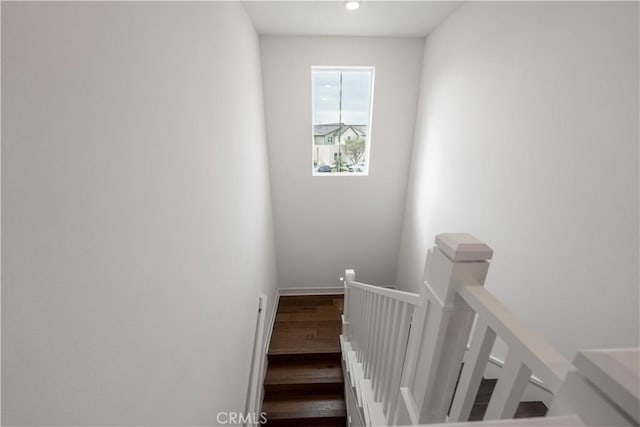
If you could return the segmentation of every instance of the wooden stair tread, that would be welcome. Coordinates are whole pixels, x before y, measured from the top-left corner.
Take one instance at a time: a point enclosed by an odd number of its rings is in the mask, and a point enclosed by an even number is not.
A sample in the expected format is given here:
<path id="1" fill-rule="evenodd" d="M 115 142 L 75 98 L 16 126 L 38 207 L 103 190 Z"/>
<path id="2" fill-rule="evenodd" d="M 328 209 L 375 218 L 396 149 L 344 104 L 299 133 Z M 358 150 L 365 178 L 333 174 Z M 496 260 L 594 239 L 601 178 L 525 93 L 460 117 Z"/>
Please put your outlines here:
<path id="1" fill-rule="evenodd" d="M 273 326 L 277 333 L 284 330 L 290 329 L 303 328 L 337 328 L 341 330 L 341 319 L 330 319 L 328 320 L 296 320 L 280 321 Z"/>
<path id="2" fill-rule="evenodd" d="M 268 353 L 269 364 L 278 363 L 283 363 L 287 362 L 292 363 L 298 363 L 306 361 L 328 361 L 341 363 L 341 355 L 340 351 L 327 351 L 323 352 L 308 350 L 306 353 L 284 351 L 280 353 L 276 352 L 272 352 Z"/>
<path id="3" fill-rule="evenodd" d="M 336 312 L 328 311 L 319 311 L 315 311 L 297 312 L 278 312 L 276 315 L 274 329 L 279 322 L 295 321 L 323 321 L 340 320 L 340 313 Z"/>
<path id="4" fill-rule="evenodd" d="M 301 295 L 299 296 L 280 296 L 278 303 L 278 307 L 297 306 L 305 306 L 303 305 L 311 306 L 332 305 L 334 306 L 341 305 L 343 297 L 342 295 Z"/>
<path id="5" fill-rule="evenodd" d="M 298 396 L 296 397 L 292 396 L 286 399 L 270 400 L 265 400 L 263 404 L 263 410 L 266 414 L 268 420 L 283 419 L 296 419 L 300 420 L 309 419 L 331 417 L 346 417 L 346 406 L 343 396 L 339 394 L 325 395 L 315 395 Z"/>
<path id="6" fill-rule="evenodd" d="M 324 345 L 311 341 L 310 341 L 305 349 L 299 350 L 294 346 L 290 346 L 288 347 L 283 345 L 269 350 L 268 356 L 276 356 L 289 355 L 293 356 L 298 355 L 302 356 L 307 355 L 321 355 L 325 354 L 332 355 L 340 352 L 340 345 Z"/>
<path id="7" fill-rule="evenodd" d="M 264 385 L 285 384 L 307 384 L 330 383 L 343 383 L 343 377 L 342 368 L 339 363 L 318 361 L 312 361 L 303 363 L 285 363 L 270 365 L 264 381 Z"/>
<path id="8" fill-rule="evenodd" d="M 314 305 L 316 306 L 294 304 L 296 305 L 286 305 L 278 308 L 278 313 L 306 313 L 319 312 L 326 313 L 341 314 L 341 310 L 337 306 L 333 304 L 329 305 Z"/>
<path id="9" fill-rule="evenodd" d="M 340 341 L 339 343 L 340 328 L 336 327 L 294 328 L 281 328 L 274 327 L 274 331 L 271 338 L 268 354 L 276 354 L 297 353 L 304 354 L 312 352 L 317 353 L 340 352 Z"/>
<path id="10" fill-rule="evenodd" d="M 296 328 L 279 328 L 273 332 L 272 339 L 287 338 L 296 338 L 298 337 L 310 339 L 323 338 L 334 339 L 339 337 L 341 331 L 339 327 L 333 326 L 329 326 L 315 327 L 303 324 Z"/>

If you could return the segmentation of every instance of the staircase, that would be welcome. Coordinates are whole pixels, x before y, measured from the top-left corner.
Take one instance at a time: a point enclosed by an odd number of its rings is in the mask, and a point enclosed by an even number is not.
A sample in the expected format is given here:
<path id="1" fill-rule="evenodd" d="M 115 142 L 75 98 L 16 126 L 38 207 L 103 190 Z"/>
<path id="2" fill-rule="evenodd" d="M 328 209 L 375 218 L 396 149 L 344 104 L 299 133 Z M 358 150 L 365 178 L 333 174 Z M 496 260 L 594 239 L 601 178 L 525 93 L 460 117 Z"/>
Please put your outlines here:
<path id="1" fill-rule="evenodd" d="M 263 411 L 267 413 L 267 426 L 344 426 L 346 422 L 346 412 L 344 398 L 344 384 L 339 341 L 343 300 L 341 295 L 322 296 L 286 296 L 280 298 L 268 354 L 269 363 L 265 378 Z M 482 420 L 497 381 L 496 379 L 483 379 L 471 410 L 469 421 Z M 516 418 L 545 416 L 547 409 L 543 402 L 521 402 L 515 414 Z"/>
<path id="2" fill-rule="evenodd" d="M 344 398 L 344 385 L 339 338 L 341 330 L 341 317 L 344 298 L 340 295 L 315 296 L 286 296 L 280 297 L 268 353 L 268 364 L 264 384 L 264 399 L 262 411 L 266 413 L 267 426 L 346 426 L 346 410 Z"/>
<path id="3" fill-rule="evenodd" d="M 640 348 L 580 351 L 572 364 L 521 321 L 484 286 L 493 250 L 467 233 L 436 235 L 436 245 L 428 252 L 424 280 L 416 293 L 386 288 L 358 282 L 354 270 L 345 270 L 343 296 L 281 297 L 267 354 L 269 363 L 264 383 L 263 409 L 269 426 L 345 426 L 348 418 L 350 426 L 393 426 L 406 425 L 444 427 L 443 422 L 464 424 L 468 421 L 480 421 L 476 425 L 491 427 L 509 425 L 526 427 L 553 426 L 578 427 L 608 425 L 640 427 Z M 508 350 L 497 381 L 483 378 L 494 344 L 499 338 Z M 522 401 L 532 376 L 552 395 L 549 409 L 540 401 Z M 545 416 L 537 419 L 503 420 Z"/>

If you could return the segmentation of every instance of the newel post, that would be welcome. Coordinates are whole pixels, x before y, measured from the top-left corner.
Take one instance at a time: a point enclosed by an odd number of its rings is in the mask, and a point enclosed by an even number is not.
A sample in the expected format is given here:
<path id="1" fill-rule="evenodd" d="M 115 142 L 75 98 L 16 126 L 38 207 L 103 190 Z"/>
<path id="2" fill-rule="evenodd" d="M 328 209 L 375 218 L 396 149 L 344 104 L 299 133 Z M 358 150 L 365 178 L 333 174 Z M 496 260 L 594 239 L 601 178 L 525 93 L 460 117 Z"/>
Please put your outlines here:
<path id="1" fill-rule="evenodd" d="M 419 423 L 436 423 L 445 421 L 467 345 L 475 314 L 458 293 L 459 287 L 471 284 L 483 287 L 493 252 L 487 245 L 468 234 L 441 234 L 436 237 L 434 246 L 429 252 L 425 269 L 424 292 L 428 298 L 420 344 L 419 357 L 415 364 L 415 378 L 411 387 L 418 411 Z"/>
<path id="2" fill-rule="evenodd" d="M 343 309 L 342 322 L 342 335 L 349 338 L 349 320 L 350 322 L 349 303 L 350 291 L 349 282 L 355 281 L 355 271 L 352 269 L 345 269 L 344 283 Z"/>

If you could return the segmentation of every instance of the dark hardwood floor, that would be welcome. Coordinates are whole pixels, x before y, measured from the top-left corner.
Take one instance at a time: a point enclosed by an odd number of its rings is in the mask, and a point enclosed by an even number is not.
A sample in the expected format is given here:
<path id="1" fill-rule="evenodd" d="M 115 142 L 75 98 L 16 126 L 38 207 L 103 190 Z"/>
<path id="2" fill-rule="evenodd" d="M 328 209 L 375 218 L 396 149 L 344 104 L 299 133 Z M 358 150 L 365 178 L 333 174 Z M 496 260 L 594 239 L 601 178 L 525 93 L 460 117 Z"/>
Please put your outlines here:
<path id="1" fill-rule="evenodd" d="M 267 413 L 267 426 L 306 426 L 313 427 L 346 426 L 346 410 L 344 398 L 344 388 L 339 337 L 341 330 L 341 319 L 343 298 L 340 294 L 328 296 L 289 296 L 280 298 L 268 353 L 268 365 L 264 385 L 265 394 L 262 410 Z"/>

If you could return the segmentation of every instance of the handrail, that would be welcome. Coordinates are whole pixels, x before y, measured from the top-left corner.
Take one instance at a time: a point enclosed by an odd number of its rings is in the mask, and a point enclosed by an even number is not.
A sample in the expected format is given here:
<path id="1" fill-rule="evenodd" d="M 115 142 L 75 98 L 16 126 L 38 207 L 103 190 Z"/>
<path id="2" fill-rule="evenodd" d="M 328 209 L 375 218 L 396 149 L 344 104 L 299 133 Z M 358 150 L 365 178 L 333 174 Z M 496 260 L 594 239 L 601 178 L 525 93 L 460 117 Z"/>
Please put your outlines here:
<path id="1" fill-rule="evenodd" d="M 349 391 L 353 390 L 355 400 L 361 409 L 353 409 L 367 426 L 392 424 L 391 415 L 395 411 L 409 336 L 414 310 L 424 303 L 424 295 L 356 282 L 354 270 L 346 270 L 345 275 L 345 298 L 343 322 L 343 330 L 344 344 L 347 354 L 343 355 L 345 371 L 349 373 Z"/>
<path id="2" fill-rule="evenodd" d="M 549 389 L 553 394 L 557 393 L 566 375 L 572 368 L 572 364 L 544 340 L 532 331 L 512 312 L 493 295 L 482 286 L 472 283 L 460 287 L 458 293 L 466 302 L 509 347 L 509 351 L 515 351 L 521 359 Z"/>
<path id="3" fill-rule="evenodd" d="M 351 286 L 376 294 L 403 302 L 411 304 L 415 306 L 421 302 L 421 298 L 420 294 L 377 286 L 367 284 L 354 281 L 348 281 L 347 283 Z"/>
<path id="4" fill-rule="evenodd" d="M 532 375 L 536 376 L 554 396 L 567 391 L 566 379 L 576 373 L 572 364 L 530 329 L 484 287 L 493 250 L 468 234 L 447 234 L 436 237 L 436 246 L 428 251 L 424 279 L 419 294 L 357 282 L 353 269 L 345 271 L 345 309 L 343 320 L 344 365 L 349 385 L 346 390 L 354 396 L 347 404 L 349 414 L 359 414 L 365 425 L 411 425 L 468 420 L 495 341 L 499 337 L 508 347 L 508 353 L 483 419 L 492 420 L 513 417 Z M 558 411 L 552 415 L 564 415 Z"/>

